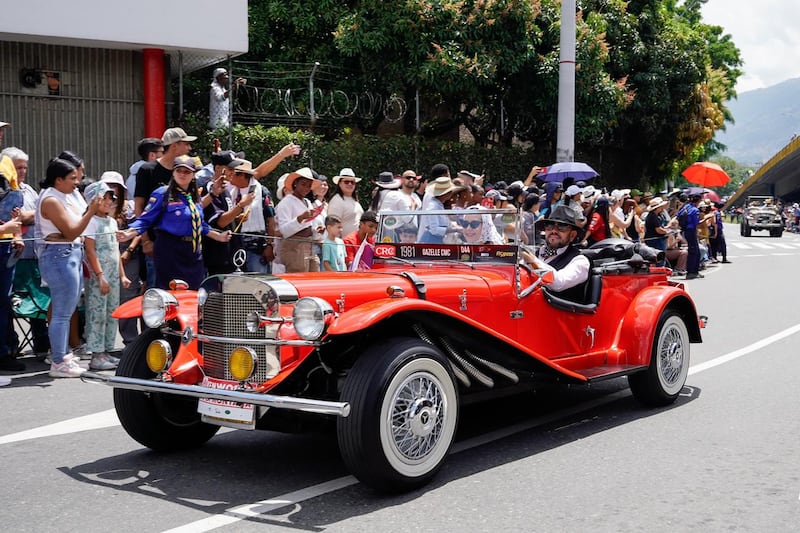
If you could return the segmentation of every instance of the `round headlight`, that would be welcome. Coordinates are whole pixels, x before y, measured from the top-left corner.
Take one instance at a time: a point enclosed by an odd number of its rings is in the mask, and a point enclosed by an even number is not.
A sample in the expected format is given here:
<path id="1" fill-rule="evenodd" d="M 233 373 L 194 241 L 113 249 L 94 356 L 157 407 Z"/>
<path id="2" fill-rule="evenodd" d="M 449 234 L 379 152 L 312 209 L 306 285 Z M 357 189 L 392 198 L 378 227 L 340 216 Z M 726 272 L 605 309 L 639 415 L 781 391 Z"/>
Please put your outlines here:
<path id="1" fill-rule="evenodd" d="M 245 381 L 253 375 L 257 367 L 257 355 L 252 349 L 245 347 L 238 347 L 231 352 L 228 361 L 230 374 L 236 381 Z"/>
<path id="2" fill-rule="evenodd" d="M 207 300 L 208 296 L 208 291 L 204 288 L 202 287 L 198 289 L 197 296 L 197 301 L 199 306 L 204 306 Z"/>
<path id="3" fill-rule="evenodd" d="M 145 292 L 142 302 L 142 318 L 147 327 L 154 328 L 161 326 L 164 322 L 167 311 L 171 306 L 177 306 L 177 301 L 175 297 L 168 292 L 161 289 L 150 289 Z"/>
<path id="4" fill-rule="evenodd" d="M 300 337 L 306 340 L 318 340 L 323 334 L 325 330 L 327 316 L 332 315 L 333 310 L 329 303 L 321 298 L 313 297 L 305 297 L 298 300 L 295 304 L 293 314 L 293 319 L 294 327 Z"/>
<path id="5" fill-rule="evenodd" d="M 164 340 L 159 339 L 152 342 L 148 345 L 146 352 L 146 362 L 151 371 L 156 373 L 160 373 L 167 369 L 171 363 L 172 357 L 172 352 L 170 344 Z"/>

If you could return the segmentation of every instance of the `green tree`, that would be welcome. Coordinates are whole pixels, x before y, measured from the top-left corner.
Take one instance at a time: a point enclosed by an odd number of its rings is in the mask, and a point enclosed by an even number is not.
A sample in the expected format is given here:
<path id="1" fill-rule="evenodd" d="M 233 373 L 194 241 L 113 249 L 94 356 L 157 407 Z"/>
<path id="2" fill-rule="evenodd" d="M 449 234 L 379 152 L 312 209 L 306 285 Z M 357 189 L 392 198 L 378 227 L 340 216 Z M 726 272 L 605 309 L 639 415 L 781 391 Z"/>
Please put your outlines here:
<path id="1" fill-rule="evenodd" d="M 420 94 L 424 137 L 432 138 L 464 126 L 481 146 L 509 146 L 515 141 L 527 142 L 529 163 L 550 163 L 554 157 L 557 117 L 560 17 L 560 0 L 406 0 L 402 2 L 311 0 L 290 3 L 279 0 L 250 0 L 250 52 L 244 59 L 266 65 L 318 62 L 341 69 L 337 88 L 400 96 L 409 104 Z M 714 144 L 713 134 L 732 118 L 725 104 L 735 94 L 733 88 L 741 73 L 739 52 L 721 27 L 704 25 L 700 12 L 705 0 L 580 0 L 576 17 L 576 158 L 594 164 L 608 184 L 646 185 L 674 177 L 692 161 L 711 157 L 720 146 Z M 361 132 L 376 133 L 381 116 L 354 122 Z M 414 133 L 414 112 L 406 113 L 405 133 Z M 342 120 L 340 132 L 352 124 Z"/>
<path id="2" fill-rule="evenodd" d="M 418 89 L 424 96 L 426 105 L 436 110 L 427 116 L 423 134 L 435 135 L 464 124 L 482 146 L 487 144 L 491 135 L 498 129 L 497 118 L 508 80 L 535 60 L 534 44 L 538 30 L 535 24 L 540 2 L 533 0 L 410 0 L 400 3 L 371 0 L 364 0 L 350 14 L 341 20 L 334 35 L 336 44 L 341 53 L 350 58 L 358 58 L 363 77 L 369 86 L 403 95 L 412 102 Z"/>

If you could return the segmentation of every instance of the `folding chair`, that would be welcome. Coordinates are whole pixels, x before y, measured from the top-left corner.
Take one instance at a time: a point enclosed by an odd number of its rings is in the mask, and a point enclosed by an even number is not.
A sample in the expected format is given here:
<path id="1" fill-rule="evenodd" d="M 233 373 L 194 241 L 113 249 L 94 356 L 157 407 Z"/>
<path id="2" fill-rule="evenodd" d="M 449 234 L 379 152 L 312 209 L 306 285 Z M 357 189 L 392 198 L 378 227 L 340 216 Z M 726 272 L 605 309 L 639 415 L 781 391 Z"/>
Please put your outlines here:
<path id="1" fill-rule="evenodd" d="M 17 331 L 21 334 L 16 351 L 16 355 L 20 355 L 27 349 L 34 350 L 34 337 L 30 319 L 47 319 L 47 310 L 50 304 L 50 293 L 48 288 L 42 286 L 37 260 L 21 260 L 17 262 L 11 297 L 13 318 Z"/>

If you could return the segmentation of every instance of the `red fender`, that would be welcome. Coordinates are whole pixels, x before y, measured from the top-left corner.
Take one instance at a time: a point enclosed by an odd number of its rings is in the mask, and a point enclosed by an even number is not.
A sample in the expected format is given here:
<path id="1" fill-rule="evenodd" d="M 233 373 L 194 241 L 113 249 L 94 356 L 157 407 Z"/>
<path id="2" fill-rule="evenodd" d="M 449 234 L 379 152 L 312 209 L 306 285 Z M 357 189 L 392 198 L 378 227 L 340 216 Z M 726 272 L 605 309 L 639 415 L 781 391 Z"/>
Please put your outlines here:
<path id="1" fill-rule="evenodd" d="M 197 291 L 187 290 L 178 290 L 176 291 L 168 291 L 178 300 L 178 308 L 175 315 L 167 316 L 165 320 L 171 320 L 177 318 L 182 329 L 191 326 L 196 330 L 197 318 Z M 142 315 L 141 309 L 143 296 L 138 296 L 122 304 L 112 312 L 112 318 L 136 318 Z"/>
<path id="2" fill-rule="evenodd" d="M 661 315 L 667 307 L 671 305 L 686 316 L 686 324 L 692 342 L 700 342 L 700 337 L 697 313 L 693 303 L 685 291 L 677 287 L 652 286 L 643 289 L 631 303 L 621 323 L 616 336 L 615 344 L 621 352 L 626 354 L 626 364 L 635 365 L 649 365 L 652 345 L 656 334 L 655 328 Z"/>

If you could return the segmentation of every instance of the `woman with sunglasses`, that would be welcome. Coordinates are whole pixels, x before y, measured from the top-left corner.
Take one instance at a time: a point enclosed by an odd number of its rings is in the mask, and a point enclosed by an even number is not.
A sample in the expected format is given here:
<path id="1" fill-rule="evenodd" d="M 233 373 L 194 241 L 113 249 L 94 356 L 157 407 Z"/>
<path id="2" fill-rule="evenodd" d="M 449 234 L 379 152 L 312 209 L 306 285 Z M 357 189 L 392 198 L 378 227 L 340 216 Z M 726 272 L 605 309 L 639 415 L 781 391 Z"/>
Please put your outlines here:
<path id="1" fill-rule="evenodd" d="M 491 214 L 483 214 L 477 212 L 473 214 L 468 214 L 458 217 L 457 222 L 458 226 L 462 229 L 462 234 L 467 244 L 504 244 L 503 238 L 498 232 L 493 222 Z M 471 211 L 478 211 L 483 209 L 479 207 L 475 206 L 468 209 Z"/>
<path id="2" fill-rule="evenodd" d="M 361 216 L 364 212 L 363 208 L 359 202 L 357 191 L 357 183 L 361 181 L 361 178 L 357 177 L 351 168 L 343 168 L 338 175 L 331 178 L 336 187 L 329 201 L 327 215 L 335 215 L 341 219 L 343 227 L 343 235 L 347 235 L 357 230 Z"/>

